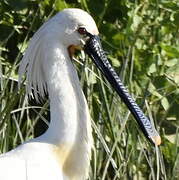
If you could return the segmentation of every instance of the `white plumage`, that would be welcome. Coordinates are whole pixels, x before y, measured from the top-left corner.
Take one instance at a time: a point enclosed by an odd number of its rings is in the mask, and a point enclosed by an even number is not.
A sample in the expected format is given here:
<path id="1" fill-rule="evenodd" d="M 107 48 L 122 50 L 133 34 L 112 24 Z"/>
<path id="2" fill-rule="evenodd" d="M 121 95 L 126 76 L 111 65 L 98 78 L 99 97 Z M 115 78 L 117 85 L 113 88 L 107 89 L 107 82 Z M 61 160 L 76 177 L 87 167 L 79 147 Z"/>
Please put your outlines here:
<path id="1" fill-rule="evenodd" d="M 76 46 L 81 46 L 86 39 L 77 32 L 78 27 L 84 27 L 92 34 L 99 34 L 95 23 L 91 16 L 82 10 L 78 9 L 65 9 L 47 22 L 38 30 L 32 38 L 23 58 L 19 69 L 20 81 L 24 75 L 26 75 L 27 83 L 27 94 L 31 94 L 33 89 L 35 98 L 39 100 L 39 95 L 43 98 L 46 91 L 48 92 L 50 101 L 51 122 L 48 130 L 41 136 L 25 143 L 13 150 L 0 156 L 0 180 L 85 180 L 88 176 L 89 166 L 91 153 L 92 141 L 91 126 L 89 113 L 87 103 L 81 88 L 77 73 L 71 61 L 68 50 L 71 45 Z"/>

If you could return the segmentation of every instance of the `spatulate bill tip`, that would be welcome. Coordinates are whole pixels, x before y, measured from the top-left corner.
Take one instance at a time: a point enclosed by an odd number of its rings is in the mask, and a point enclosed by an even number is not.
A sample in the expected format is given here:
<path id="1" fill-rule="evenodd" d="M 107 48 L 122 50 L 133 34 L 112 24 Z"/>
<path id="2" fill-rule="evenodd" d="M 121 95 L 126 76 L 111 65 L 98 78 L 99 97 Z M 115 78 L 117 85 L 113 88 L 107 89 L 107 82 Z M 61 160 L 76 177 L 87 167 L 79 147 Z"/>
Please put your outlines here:
<path id="1" fill-rule="evenodd" d="M 154 144 L 158 146 L 161 144 L 161 137 L 158 135 L 154 136 L 151 137 L 151 138 Z"/>

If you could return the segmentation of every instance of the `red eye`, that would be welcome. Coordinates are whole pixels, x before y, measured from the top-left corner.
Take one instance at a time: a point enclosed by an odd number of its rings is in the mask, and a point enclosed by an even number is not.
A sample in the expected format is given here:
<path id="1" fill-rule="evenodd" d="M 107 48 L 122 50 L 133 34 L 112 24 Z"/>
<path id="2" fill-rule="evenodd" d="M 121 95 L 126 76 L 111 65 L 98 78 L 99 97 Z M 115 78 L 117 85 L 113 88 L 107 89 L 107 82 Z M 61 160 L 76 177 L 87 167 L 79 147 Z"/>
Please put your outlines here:
<path id="1" fill-rule="evenodd" d="M 85 28 L 84 27 L 80 27 L 78 30 L 78 33 L 82 35 L 88 34 L 87 33 L 87 32 Z"/>

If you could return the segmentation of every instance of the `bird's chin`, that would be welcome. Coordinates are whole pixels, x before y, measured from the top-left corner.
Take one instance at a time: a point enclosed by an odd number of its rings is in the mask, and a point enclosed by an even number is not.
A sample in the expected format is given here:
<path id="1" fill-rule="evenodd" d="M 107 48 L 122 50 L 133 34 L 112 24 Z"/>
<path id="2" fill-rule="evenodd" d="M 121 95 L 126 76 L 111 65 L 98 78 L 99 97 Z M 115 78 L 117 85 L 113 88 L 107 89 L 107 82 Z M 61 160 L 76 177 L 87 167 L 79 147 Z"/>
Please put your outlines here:
<path id="1" fill-rule="evenodd" d="M 84 49 L 81 47 L 83 46 L 77 45 L 70 45 L 68 48 L 68 52 L 71 59 L 72 59 L 76 51 Z"/>

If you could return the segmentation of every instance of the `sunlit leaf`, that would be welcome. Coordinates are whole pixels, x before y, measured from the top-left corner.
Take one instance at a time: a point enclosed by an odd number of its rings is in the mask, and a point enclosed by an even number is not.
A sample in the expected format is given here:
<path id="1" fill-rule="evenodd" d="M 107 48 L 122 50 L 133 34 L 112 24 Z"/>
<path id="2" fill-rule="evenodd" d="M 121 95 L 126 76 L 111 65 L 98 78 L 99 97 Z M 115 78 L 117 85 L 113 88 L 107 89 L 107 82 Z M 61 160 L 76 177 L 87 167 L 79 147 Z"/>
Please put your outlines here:
<path id="1" fill-rule="evenodd" d="M 136 31 L 139 25 L 142 21 L 142 17 L 137 15 L 136 13 L 133 18 L 133 24 L 131 25 L 131 29 L 134 31 Z"/>
<path id="2" fill-rule="evenodd" d="M 63 9 L 68 7 L 66 3 L 64 3 L 66 2 L 62 0 L 58 0 L 56 1 L 55 2 L 55 7 L 57 11 L 59 11 Z"/>
<path id="3" fill-rule="evenodd" d="M 179 50 L 177 48 L 170 45 L 165 44 L 161 44 L 161 48 L 163 49 L 167 56 L 168 55 L 170 57 L 175 58 L 179 57 Z"/>
<path id="4" fill-rule="evenodd" d="M 168 110 L 170 106 L 168 101 L 166 97 L 162 97 L 161 102 L 162 105 L 166 112 Z"/>

